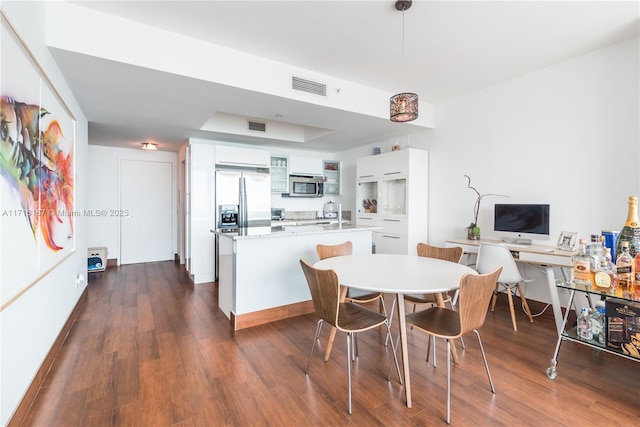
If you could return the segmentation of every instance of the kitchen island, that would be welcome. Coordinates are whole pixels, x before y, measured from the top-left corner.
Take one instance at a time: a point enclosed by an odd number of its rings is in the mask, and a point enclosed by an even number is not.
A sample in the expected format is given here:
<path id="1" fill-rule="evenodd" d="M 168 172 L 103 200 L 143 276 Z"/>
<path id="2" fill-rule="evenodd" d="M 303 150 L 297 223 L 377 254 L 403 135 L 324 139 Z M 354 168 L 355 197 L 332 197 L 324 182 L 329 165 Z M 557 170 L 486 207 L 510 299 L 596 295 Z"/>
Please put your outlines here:
<path id="1" fill-rule="evenodd" d="M 299 260 L 303 259 L 312 264 L 319 260 L 315 248 L 317 244 L 337 245 L 347 240 L 353 242 L 353 253 L 371 253 L 372 243 L 372 231 L 379 228 L 350 225 L 331 225 L 313 224 L 311 225 L 278 225 L 270 227 L 253 227 L 229 231 L 219 229 L 213 230 L 219 237 L 219 307 L 230 320 L 230 324 L 233 331 L 311 312 L 313 308 L 309 291 Z"/>

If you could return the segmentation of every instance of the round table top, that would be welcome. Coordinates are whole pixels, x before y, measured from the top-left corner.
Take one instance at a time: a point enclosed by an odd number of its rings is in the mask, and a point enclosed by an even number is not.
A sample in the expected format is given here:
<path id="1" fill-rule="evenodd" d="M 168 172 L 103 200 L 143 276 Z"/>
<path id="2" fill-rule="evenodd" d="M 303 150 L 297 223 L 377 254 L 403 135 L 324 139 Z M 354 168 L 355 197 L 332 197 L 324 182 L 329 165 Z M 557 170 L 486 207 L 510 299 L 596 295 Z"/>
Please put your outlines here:
<path id="1" fill-rule="evenodd" d="M 382 254 L 355 254 L 351 255 L 328 258 L 315 263 L 314 267 L 320 269 L 332 269 L 336 271 L 342 285 L 358 289 L 388 293 L 409 293 L 413 294 L 445 292 L 459 288 L 460 279 L 465 274 L 478 274 L 471 268 L 457 263 L 414 255 Z"/>

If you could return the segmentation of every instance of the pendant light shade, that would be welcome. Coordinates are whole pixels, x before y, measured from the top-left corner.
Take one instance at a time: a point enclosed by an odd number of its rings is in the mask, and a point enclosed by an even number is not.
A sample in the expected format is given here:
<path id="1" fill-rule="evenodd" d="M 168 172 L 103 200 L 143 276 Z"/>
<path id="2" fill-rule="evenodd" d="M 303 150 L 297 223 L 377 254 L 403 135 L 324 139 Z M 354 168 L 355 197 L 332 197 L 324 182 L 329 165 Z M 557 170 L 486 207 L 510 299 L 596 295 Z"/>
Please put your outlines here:
<path id="1" fill-rule="evenodd" d="M 414 120 L 418 118 L 418 95 L 414 93 L 401 93 L 390 97 L 390 120 L 396 122 L 405 122 Z"/>
<path id="2" fill-rule="evenodd" d="M 418 94 L 405 92 L 394 95 L 390 99 L 390 120 L 394 122 L 406 122 L 414 120 L 418 118 Z M 410 8 L 412 3 L 411 0 L 398 0 L 395 4 L 395 8 L 403 13 L 402 40 L 402 69 L 404 69 L 404 11 Z"/>

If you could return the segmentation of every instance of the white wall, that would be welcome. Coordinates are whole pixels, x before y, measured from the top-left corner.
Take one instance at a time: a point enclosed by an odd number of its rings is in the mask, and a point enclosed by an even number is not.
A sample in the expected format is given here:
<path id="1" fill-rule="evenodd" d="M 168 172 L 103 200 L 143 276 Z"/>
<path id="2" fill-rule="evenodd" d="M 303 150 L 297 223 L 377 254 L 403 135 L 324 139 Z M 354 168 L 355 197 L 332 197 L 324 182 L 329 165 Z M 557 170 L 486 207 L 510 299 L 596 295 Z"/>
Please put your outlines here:
<path id="1" fill-rule="evenodd" d="M 546 202 L 551 204 L 551 240 L 539 243 L 554 245 L 561 230 L 576 231 L 585 238 L 604 229 L 618 229 L 625 223 L 628 196 L 640 194 L 639 75 L 639 40 L 635 38 L 554 65 L 520 77 L 458 98 L 437 106 L 436 129 L 427 135 L 430 158 L 430 208 L 429 241 L 434 244 L 443 244 L 447 238 L 464 238 L 464 227 L 472 221 L 475 193 L 467 188 L 466 173 L 481 193 L 509 194 L 509 199 L 490 197 L 483 199 L 479 219 L 482 237 L 490 238 L 493 225 L 493 204 L 497 202 L 522 203 Z M 539 301 L 549 301 L 543 286 L 530 286 L 526 294 Z M 526 270 L 525 274 L 539 279 L 539 272 Z"/>
<path id="2" fill-rule="evenodd" d="M 85 209 L 94 211 L 99 210 L 108 211 L 127 208 L 120 205 L 119 182 L 118 171 L 121 160 L 129 160 L 170 162 L 172 166 L 173 188 L 165 189 L 173 194 L 172 208 L 173 216 L 173 224 L 172 249 L 174 253 L 178 252 L 177 242 L 178 236 L 177 230 L 178 204 L 177 153 L 173 152 L 139 150 L 92 145 L 88 147 L 89 163 L 88 180 L 89 192 Z M 108 250 L 108 259 L 117 259 L 120 265 L 120 217 L 109 216 L 91 216 L 87 218 L 89 247 L 98 246 L 106 246 Z M 101 141 L 91 141 L 93 145 Z"/>
<path id="3" fill-rule="evenodd" d="M 86 278 L 87 258 L 87 224 L 84 218 L 76 216 L 75 229 L 76 252 L 59 265 L 0 313 L 0 424 L 5 426 L 11 417 L 85 288 L 86 283 L 76 287 L 76 276 L 83 273 Z M 44 29 L 45 25 L 43 2 L 2 2 L 2 9 L 34 55 L 76 118 L 76 136 L 75 159 L 76 163 L 75 194 L 77 206 L 85 205 L 87 198 L 87 121 L 45 45 Z M 4 265 L 0 259 L 0 268 L 21 268 L 21 265 Z M 2 56 L 3 68 L 7 66 L 6 57 Z M 0 244 L 10 244 L 2 239 Z"/>

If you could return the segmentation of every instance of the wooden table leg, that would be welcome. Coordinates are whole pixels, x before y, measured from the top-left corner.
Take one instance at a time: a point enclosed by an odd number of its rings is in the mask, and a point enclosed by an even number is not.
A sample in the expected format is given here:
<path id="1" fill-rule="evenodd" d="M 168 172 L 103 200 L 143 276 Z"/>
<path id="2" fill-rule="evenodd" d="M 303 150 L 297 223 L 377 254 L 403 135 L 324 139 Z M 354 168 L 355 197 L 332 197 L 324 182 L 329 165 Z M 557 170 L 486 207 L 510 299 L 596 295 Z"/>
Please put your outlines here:
<path id="1" fill-rule="evenodd" d="M 459 364 L 459 360 L 457 354 L 457 350 L 455 346 L 455 345 L 454 341 L 451 346 L 451 353 L 454 364 Z M 437 306 L 440 307 L 445 307 L 444 301 L 443 297 L 441 293 L 437 293 L 435 294 Z M 449 363 L 449 361 L 446 362 Z"/>
<path id="2" fill-rule="evenodd" d="M 400 332 L 400 340 L 402 360 L 404 383 L 406 395 L 406 403 L 408 408 L 412 408 L 411 395 L 411 391 L 408 354 L 407 337 L 405 313 L 404 300 L 404 295 L 401 293 L 397 293 L 397 304 L 398 320 Z"/>
<path id="3" fill-rule="evenodd" d="M 333 344 L 337 331 L 335 327 L 331 326 L 331 328 L 326 348 L 324 358 L 325 363 L 329 360 Z M 348 289 L 346 286 L 342 286 L 341 289 L 340 301 L 345 302 Z"/>

